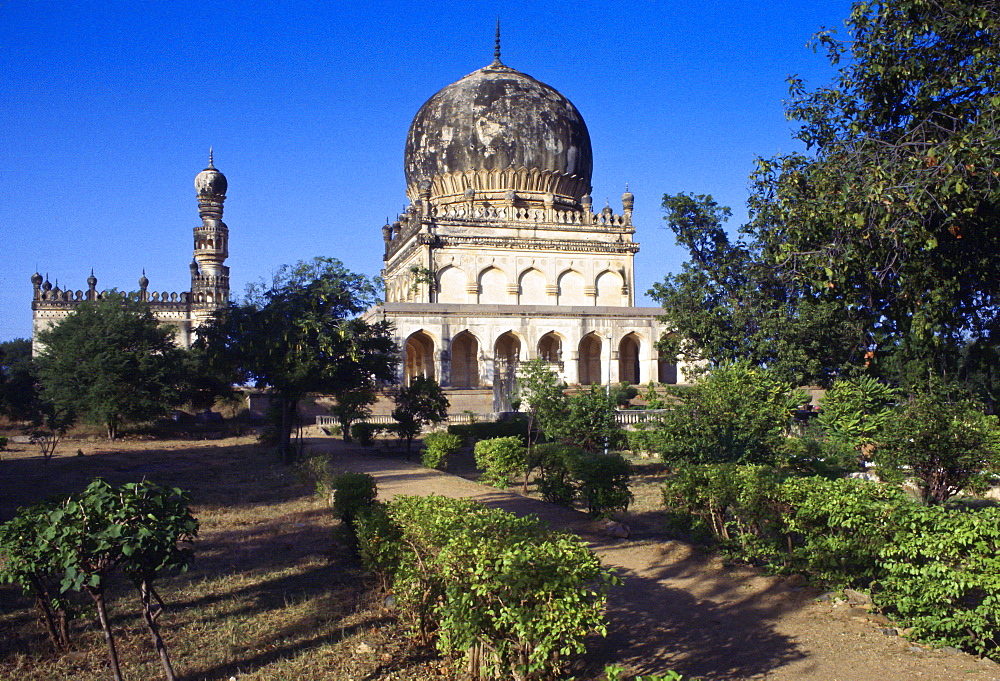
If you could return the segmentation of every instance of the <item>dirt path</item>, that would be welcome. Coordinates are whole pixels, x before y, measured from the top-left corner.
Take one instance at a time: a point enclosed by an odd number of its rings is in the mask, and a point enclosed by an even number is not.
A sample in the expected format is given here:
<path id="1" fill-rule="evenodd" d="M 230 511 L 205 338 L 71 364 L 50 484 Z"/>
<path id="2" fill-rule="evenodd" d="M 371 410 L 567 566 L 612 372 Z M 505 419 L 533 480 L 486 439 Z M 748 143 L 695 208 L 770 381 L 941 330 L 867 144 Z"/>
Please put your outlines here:
<path id="1" fill-rule="evenodd" d="M 382 498 L 403 494 L 472 497 L 486 504 L 520 514 L 535 513 L 555 529 L 566 529 L 581 535 L 601 557 L 605 564 L 617 568 L 625 583 L 609 594 L 609 637 L 594 645 L 589 660 L 596 669 L 611 663 L 623 665 L 632 674 L 664 673 L 670 669 L 707 681 L 747 679 L 782 681 L 911 681 L 915 679 L 1000 680 L 1000 666 L 956 651 L 928 650 L 882 631 L 886 628 L 859 609 L 817 601 L 818 590 L 794 586 L 785 578 L 764 576 L 752 570 L 729 568 L 677 541 L 633 542 L 607 537 L 586 515 L 392 458 L 385 458 L 326 439 L 312 443 L 332 450 L 336 467 L 374 475 Z"/>

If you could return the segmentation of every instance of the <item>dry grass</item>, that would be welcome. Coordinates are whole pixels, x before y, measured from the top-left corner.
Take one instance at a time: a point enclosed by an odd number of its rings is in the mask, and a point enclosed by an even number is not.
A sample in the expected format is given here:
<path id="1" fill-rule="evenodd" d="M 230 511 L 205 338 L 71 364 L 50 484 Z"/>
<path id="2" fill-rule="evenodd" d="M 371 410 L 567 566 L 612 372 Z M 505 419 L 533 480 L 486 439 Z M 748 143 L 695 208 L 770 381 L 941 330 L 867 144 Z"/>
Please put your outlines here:
<path id="1" fill-rule="evenodd" d="M 345 546 L 328 509 L 289 469 L 278 466 L 264 449 L 245 437 L 209 442 L 153 441 L 110 444 L 90 441 L 64 443 L 60 454 L 46 466 L 28 445 L 13 445 L 0 463 L 0 521 L 10 518 L 17 508 L 48 496 L 82 489 L 93 478 L 102 477 L 115 484 L 145 479 L 191 491 L 192 507 L 201 524 L 194 565 L 188 573 L 165 575 L 159 590 L 169 608 L 160 621 L 176 672 L 187 681 L 206 679 L 274 680 L 299 679 L 422 679 L 447 677 L 444 664 L 410 648 L 390 613 L 382 610 L 369 590 L 351 550 Z M 53 653 L 30 605 L 14 586 L 0 586 L 0 678 L 33 681 L 108 679 L 110 672 L 100 628 L 89 616 L 74 623 L 75 651 L 61 655 Z M 124 583 L 112 584 L 110 605 L 125 679 L 162 679 L 161 670 L 137 610 L 137 600 Z"/>

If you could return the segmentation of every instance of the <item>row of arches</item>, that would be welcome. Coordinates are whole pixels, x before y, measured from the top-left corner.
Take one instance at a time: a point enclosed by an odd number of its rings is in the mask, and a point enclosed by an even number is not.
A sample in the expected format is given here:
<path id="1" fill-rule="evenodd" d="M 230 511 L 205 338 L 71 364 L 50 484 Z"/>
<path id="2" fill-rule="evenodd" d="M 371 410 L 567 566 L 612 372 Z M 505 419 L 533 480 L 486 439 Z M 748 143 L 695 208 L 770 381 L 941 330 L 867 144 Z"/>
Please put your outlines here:
<path id="1" fill-rule="evenodd" d="M 626 334 L 611 346 L 616 352 L 605 346 L 612 341 L 595 333 L 586 334 L 573 351 L 566 352 L 566 340 L 554 330 L 541 336 L 532 352 L 518 334 L 508 331 L 498 336 L 493 344 L 492 358 L 486 355 L 479 338 L 467 329 L 457 334 L 439 352 L 439 362 L 435 361 L 436 343 L 427 332 L 421 330 L 409 335 L 404 344 L 404 380 L 407 384 L 416 376 L 431 377 L 448 386 L 459 388 L 473 388 L 491 384 L 499 376 L 531 358 L 540 358 L 551 364 L 569 382 L 583 384 L 602 384 L 609 380 L 624 381 L 634 384 L 650 380 L 653 376 L 644 376 L 641 367 L 641 359 L 644 354 L 648 357 L 650 348 L 643 348 L 647 341 L 635 332 Z M 660 362 L 657 367 L 655 380 L 675 384 L 677 377 L 675 365 Z"/>
<path id="2" fill-rule="evenodd" d="M 599 273 L 591 284 L 579 271 L 572 269 L 565 270 L 552 283 L 538 268 L 529 268 L 520 273 L 515 281 L 511 281 L 505 271 L 493 265 L 484 269 L 473 279 L 460 266 L 450 265 L 440 270 L 435 277 L 437 293 L 435 302 L 453 304 L 498 304 L 588 306 L 621 306 L 629 304 L 628 289 L 621 273 L 608 269 Z M 416 287 L 402 277 L 389 291 L 389 302 L 403 302 L 416 300 Z"/>

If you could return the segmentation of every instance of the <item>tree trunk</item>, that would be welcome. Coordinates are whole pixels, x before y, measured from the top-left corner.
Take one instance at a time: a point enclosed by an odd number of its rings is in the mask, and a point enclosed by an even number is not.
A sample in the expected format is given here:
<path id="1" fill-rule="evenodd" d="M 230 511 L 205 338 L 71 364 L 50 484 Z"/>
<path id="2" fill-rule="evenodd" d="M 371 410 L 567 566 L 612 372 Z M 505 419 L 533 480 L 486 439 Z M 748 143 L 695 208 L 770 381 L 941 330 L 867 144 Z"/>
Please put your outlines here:
<path id="1" fill-rule="evenodd" d="M 162 611 L 162 602 L 154 615 L 152 605 L 152 598 L 155 594 L 145 578 L 140 583 L 139 587 L 142 604 L 142 611 L 143 617 L 150 632 L 154 647 L 157 651 L 166 676 L 167 681 L 176 681 L 174 673 L 164 644 L 155 620 Z"/>
<path id="2" fill-rule="evenodd" d="M 100 623 L 103 630 L 108 648 L 110 662 L 115 681 L 122 681 L 122 677 L 114 640 L 107 614 L 106 606 L 102 590 L 87 589 L 94 602 L 97 610 Z"/>

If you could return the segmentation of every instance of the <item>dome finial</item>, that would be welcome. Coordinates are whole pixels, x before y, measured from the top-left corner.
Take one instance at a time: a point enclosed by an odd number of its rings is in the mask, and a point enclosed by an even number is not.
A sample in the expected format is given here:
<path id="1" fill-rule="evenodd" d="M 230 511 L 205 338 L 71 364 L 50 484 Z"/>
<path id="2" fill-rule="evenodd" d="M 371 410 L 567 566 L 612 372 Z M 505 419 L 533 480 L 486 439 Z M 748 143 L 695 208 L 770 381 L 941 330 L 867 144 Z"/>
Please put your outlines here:
<path id="1" fill-rule="evenodd" d="M 213 149 L 210 145 L 209 155 L 208 168 L 213 168 L 214 170 L 213 159 Z"/>
<path id="2" fill-rule="evenodd" d="M 498 16 L 496 23 L 495 45 L 494 56 L 494 60 L 491 66 L 503 66 L 501 59 L 500 20 Z"/>

